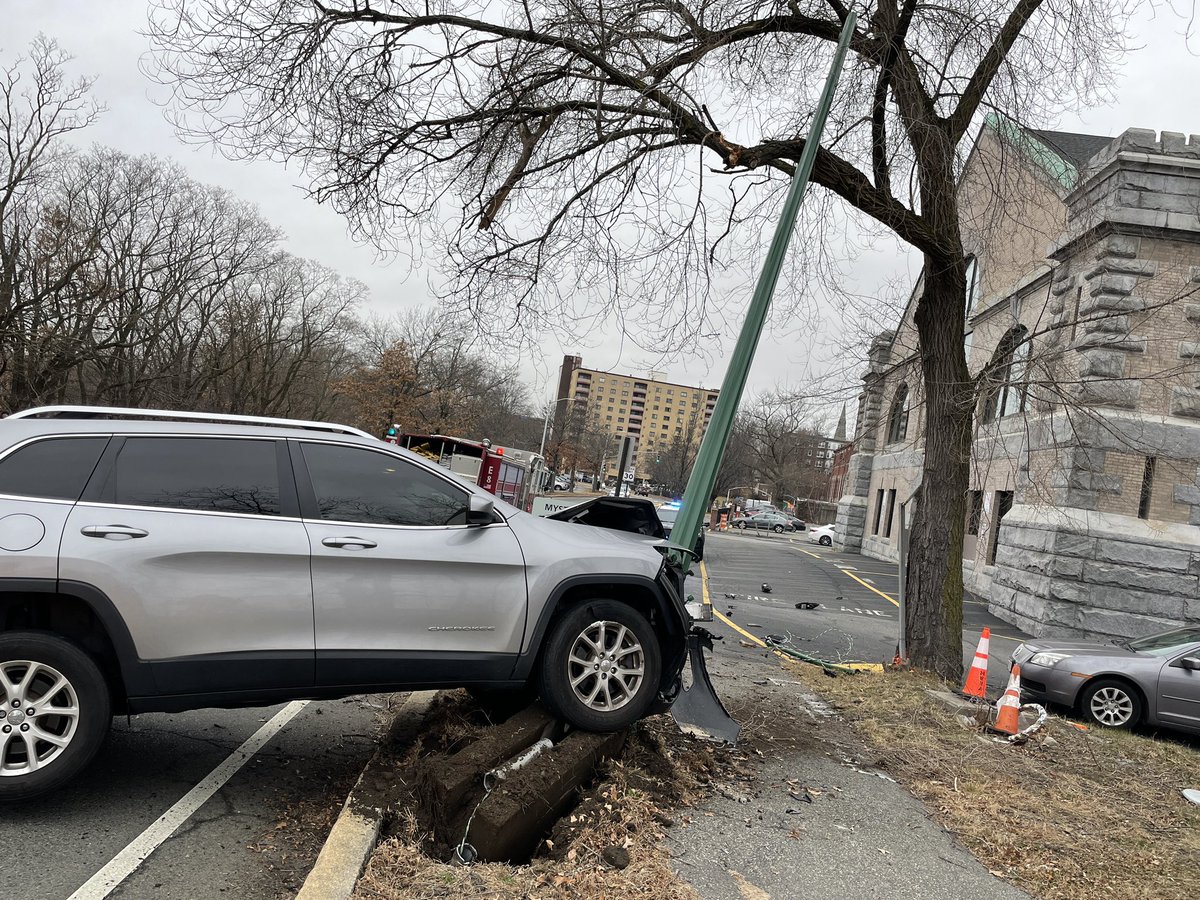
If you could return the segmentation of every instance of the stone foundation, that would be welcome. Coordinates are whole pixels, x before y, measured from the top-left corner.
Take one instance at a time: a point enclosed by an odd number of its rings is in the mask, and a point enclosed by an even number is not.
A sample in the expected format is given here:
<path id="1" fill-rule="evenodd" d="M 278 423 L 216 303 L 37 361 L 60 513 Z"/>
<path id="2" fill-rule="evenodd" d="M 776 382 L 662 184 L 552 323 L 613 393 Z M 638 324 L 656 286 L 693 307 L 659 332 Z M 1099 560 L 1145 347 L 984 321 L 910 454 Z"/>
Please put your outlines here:
<path id="1" fill-rule="evenodd" d="M 1187 623 L 1200 622 L 1200 533 L 1194 526 L 1153 523 L 1131 517 L 1079 510 L 1038 508 L 1018 505 L 1006 515 L 1001 528 L 988 610 L 1036 636 L 1050 636 L 1106 639 L 1135 637 Z"/>

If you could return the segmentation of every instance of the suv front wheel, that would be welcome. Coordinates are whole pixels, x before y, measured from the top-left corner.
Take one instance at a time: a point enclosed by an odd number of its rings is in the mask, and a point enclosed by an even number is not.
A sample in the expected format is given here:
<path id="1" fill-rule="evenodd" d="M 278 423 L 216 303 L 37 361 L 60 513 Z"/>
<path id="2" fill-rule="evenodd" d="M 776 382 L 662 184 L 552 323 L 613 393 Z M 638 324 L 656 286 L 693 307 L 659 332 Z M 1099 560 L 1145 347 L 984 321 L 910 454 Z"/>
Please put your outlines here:
<path id="1" fill-rule="evenodd" d="M 540 691 L 543 703 L 557 716 L 583 731 L 608 732 L 626 728 L 644 716 L 654 699 L 660 679 L 661 653 L 657 638 L 650 624 L 640 612 L 625 603 L 608 600 L 591 600 L 574 607 L 554 625 L 543 654 L 540 672 Z"/>
<path id="2" fill-rule="evenodd" d="M 111 721 L 110 695 L 104 677 L 93 660 L 78 647 L 56 636 L 38 632 L 0 632 L 0 800 L 22 800 L 57 788 L 74 776 L 92 760 L 104 740 Z"/>

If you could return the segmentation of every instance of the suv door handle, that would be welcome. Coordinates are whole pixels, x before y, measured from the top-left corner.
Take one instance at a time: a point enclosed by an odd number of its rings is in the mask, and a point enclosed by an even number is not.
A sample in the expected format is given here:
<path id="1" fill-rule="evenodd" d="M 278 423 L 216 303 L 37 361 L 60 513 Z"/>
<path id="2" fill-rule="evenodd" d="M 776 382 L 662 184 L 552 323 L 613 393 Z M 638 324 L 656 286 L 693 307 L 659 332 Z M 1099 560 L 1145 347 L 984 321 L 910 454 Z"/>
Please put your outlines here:
<path id="1" fill-rule="evenodd" d="M 374 548 L 378 545 L 376 542 L 367 539 L 350 536 L 348 537 L 329 537 L 322 540 L 322 544 L 327 547 L 352 550 L 358 550 Z"/>
<path id="2" fill-rule="evenodd" d="M 147 537 L 149 532 L 144 529 L 116 524 L 101 526 L 85 526 L 81 528 L 81 534 L 88 537 L 101 538 L 112 540 L 124 540 Z"/>

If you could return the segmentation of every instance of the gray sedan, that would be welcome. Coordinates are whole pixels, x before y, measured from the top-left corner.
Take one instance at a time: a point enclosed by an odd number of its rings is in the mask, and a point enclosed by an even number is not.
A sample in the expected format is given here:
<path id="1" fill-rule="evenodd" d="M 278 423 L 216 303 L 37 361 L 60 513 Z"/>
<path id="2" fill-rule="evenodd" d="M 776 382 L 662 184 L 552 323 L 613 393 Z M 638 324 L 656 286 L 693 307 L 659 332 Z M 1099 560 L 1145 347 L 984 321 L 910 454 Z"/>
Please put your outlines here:
<path id="1" fill-rule="evenodd" d="M 747 516 L 735 517 L 730 524 L 737 529 L 743 530 L 748 528 L 762 530 L 769 530 L 777 533 L 792 532 L 797 529 L 790 517 L 776 512 L 759 512 Z"/>
<path id="2" fill-rule="evenodd" d="M 1022 699 L 1057 703 L 1076 708 L 1089 721 L 1105 727 L 1125 728 L 1141 722 L 1200 734 L 1200 626 L 1189 626 L 1133 640 L 1105 645 L 1097 642 L 1040 639 L 1024 643 L 1013 652 L 1012 661 L 1021 667 Z"/>

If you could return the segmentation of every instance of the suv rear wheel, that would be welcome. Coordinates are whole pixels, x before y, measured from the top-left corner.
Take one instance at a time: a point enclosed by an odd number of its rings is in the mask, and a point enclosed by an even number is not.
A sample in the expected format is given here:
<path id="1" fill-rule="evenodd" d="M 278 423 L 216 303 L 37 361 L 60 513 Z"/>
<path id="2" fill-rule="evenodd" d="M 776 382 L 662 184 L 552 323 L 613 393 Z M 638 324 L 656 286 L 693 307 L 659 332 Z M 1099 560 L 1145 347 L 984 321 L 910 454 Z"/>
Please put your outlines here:
<path id="1" fill-rule="evenodd" d="M 104 740 L 111 721 L 110 697 L 105 679 L 93 660 L 78 647 L 56 636 L 38 632 L 12 632 L 0 634 L 0 800 L 22 800 L 55 789 L 73 777 L 92 760 Z"/>
<path id="2" fill-rule="evenodd" d="M 660 679 L 661 655 L 657 637 L 646 618 L 634 608 L 624 603 L 608 600 L 591 600 L 576 606 L 556 623 L 547 642 L 540 669 L 540 691 L 543 702 L 554 714 L 574 726 L 588 731 L 609 732 L 627 727 L 644 716 L 654 699 Z"/>

